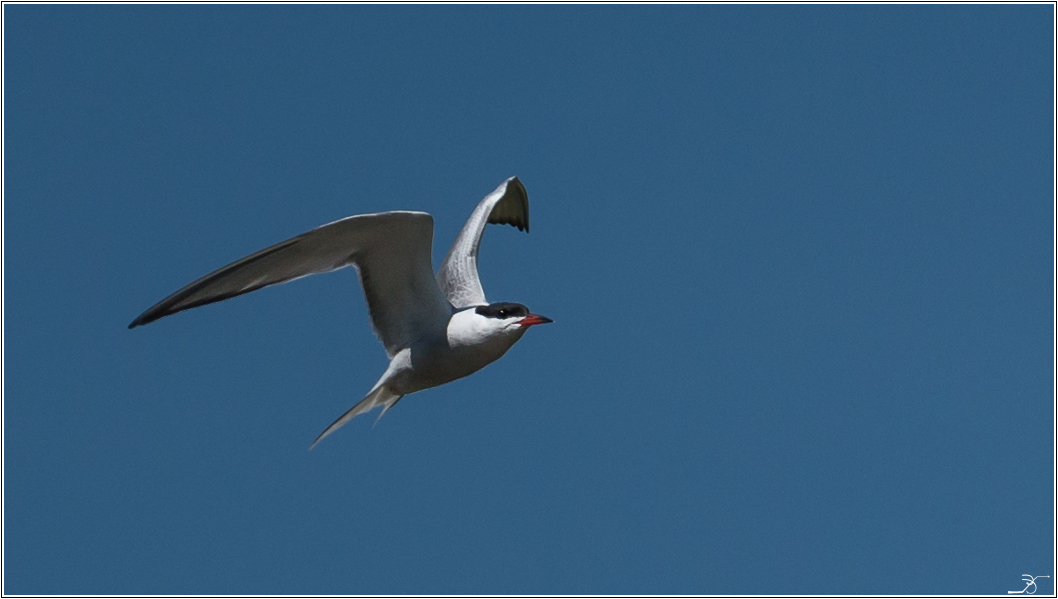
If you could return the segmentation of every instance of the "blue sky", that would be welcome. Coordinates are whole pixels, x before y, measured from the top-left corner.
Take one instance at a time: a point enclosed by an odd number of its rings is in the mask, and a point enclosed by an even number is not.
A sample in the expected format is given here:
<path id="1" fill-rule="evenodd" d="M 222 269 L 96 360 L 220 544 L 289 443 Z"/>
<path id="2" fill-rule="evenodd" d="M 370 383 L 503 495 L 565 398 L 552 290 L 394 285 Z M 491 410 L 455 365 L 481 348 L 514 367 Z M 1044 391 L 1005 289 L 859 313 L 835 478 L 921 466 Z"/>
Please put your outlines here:
<path id="1" fill-rule="evenodd" d="M 1053 6 L 260 6 L 4 6 L 4 589 L 5 593 L 985 593 L 1020 590 L 1022 573 L 1053 576 Z M 533 233 L 492 226 L 485 235 L 479 267 L 489 299 L 521 302 L 557 322 L 531 330 L 503 359 L 467 379 L 407 397 L 378 423 L 360 417 L 308 453 L 315 435 L 367 392 L 386 365 L 352 270 L 305 279 L 126 330 L 140 312 L 193 279 L 258 249 L 346 215 L 395 209 L 423 210 L 435 215 L 435 265 L 478 200 L 512 174 L 529 192 Z"/>

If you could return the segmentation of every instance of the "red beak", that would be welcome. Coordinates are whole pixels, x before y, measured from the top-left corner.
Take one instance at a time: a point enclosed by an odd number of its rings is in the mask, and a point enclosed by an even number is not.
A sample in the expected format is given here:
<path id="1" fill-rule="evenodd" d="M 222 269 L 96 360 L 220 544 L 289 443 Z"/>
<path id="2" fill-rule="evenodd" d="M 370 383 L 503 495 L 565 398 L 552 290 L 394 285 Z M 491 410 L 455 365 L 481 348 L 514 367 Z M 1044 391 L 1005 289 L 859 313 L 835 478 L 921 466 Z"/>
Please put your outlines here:
<path id="1" fill-rule="evenodd" d="M 553 320 L 540 315 L 530 313 L 521 321 L 518 324 L 523 327 L 528 327 L 541 324 L 552 323 Z"/>

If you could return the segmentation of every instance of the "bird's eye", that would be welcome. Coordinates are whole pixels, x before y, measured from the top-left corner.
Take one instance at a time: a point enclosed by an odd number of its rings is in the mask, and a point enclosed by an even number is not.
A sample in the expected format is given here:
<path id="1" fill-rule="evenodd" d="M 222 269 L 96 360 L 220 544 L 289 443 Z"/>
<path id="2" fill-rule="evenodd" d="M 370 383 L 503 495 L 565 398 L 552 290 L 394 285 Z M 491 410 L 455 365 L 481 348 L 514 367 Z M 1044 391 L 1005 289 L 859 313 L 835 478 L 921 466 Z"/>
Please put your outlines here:
<path id="1" fill-rule="evenodd" d="M 500 317 L 505 318 L 507 317 L 507 310 L 500 310 L 498 314 L 499 314 Z"/>

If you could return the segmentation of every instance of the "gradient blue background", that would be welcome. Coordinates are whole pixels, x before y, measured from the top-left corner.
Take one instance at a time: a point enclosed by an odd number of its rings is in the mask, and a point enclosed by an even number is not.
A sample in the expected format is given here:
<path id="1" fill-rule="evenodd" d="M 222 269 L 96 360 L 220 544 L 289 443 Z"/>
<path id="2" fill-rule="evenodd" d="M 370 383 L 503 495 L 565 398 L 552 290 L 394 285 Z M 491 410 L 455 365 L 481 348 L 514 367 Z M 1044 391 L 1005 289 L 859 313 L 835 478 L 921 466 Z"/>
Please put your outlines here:
<path id="1" fill-rule="evenodd" d="M 1022 589 L 1021 574 L 1053 575 L 1053 6 L 310 7 L 5 5 L 4 12 L 5 205 L 4 589 L 5 593 L 996 593 Z M 364 394 L 386 366 L 353 271 L 306 279 L 127 330 L 129 321 L 173 290 L 232 260 L 341 216 L 394 209 L 426 210 L 436 219 L 435 264 L 479 199 L 510 175 L 520 176 L 531 198 L 532 234 L 492 226 L 485 235 L 480 270 L 489 299 L 519 301 L 557 322 L 534 329 L 500 361 L 467 379 L 406 398 L 372 429 L 373 416 L 359 418 L 308 453 L 315 436 Z"/>

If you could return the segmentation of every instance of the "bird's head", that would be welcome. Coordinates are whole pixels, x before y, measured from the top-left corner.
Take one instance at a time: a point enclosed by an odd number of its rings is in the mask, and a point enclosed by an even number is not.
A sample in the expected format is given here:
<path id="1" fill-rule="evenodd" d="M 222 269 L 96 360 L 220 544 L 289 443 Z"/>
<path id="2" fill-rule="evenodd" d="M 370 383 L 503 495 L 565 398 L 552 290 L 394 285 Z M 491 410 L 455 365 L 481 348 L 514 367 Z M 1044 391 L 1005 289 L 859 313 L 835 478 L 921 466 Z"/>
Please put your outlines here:
<path id="1" fill-rule="evenodd" d="M 523 330 L 533 325 L 544 324 L 553 322 L 550 318 L 530 313 L 527 307 L 521 304 L 510 302 L 502 302 L 481 306 L 474 307 L 475 314 L 488 320 L 492 326 L 504 329 L 515 327 Z"/>
<path id="2" fill-rule="evenodd" d="M 554 322 L 550 319 L 530 312 L 527 307 L 521 304 L 509 302 L 501 302 L 467 308 L 456 313 L 453 317 L 449 327 L 449 341 L 457 345 L 476 345 L 491 339 L 513 337 L 512 343 L 519 338 L 531 326 Z"/>

